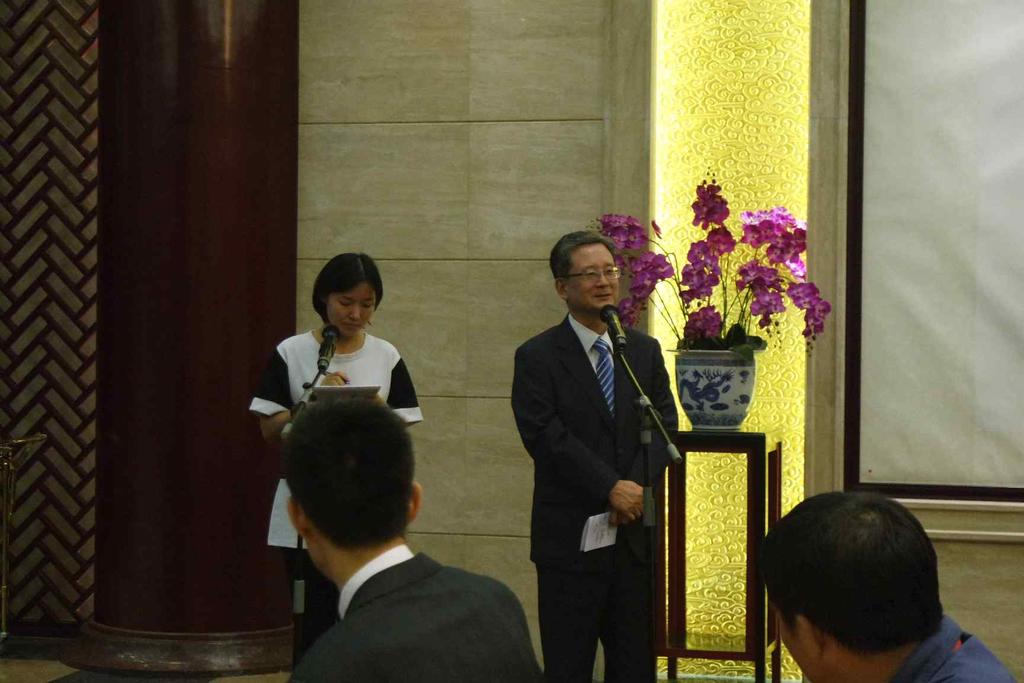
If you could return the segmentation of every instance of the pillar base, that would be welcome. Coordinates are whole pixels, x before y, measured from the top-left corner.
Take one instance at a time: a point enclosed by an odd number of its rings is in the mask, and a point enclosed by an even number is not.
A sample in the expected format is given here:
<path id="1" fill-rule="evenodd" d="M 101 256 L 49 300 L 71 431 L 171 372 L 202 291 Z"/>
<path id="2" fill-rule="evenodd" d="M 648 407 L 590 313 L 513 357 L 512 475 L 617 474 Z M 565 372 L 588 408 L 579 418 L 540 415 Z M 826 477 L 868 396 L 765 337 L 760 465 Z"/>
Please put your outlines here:
<path id="1" fill-rule="evenodd" d="M 61 656 L 62 663 L 73 668 L 96 670 L 207 675 L 263 673 L 290 670 L 292 657 L 292 627 L 252 632 L 203 634 L 136 631 L 121 629 L 90 621 L 82 626 L 79 637 L 67 646 Z"/>

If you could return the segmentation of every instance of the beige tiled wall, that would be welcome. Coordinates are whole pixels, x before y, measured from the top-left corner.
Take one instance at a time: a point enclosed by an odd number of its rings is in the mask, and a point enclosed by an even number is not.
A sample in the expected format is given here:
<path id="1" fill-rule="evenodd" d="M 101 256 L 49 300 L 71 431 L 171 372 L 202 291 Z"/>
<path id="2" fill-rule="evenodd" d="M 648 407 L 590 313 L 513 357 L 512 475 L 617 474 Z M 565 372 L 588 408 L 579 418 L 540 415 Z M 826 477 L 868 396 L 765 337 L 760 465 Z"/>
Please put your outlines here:
<path id="1" fill-rule="evenodd" d="M 554 292 L 547 264 L 547 252 L 560 234 L 582 227 L 604 210 L 646 212 L 647 109 L 649 6 L 646 0 L 317 0 L 303 0 L 300 11 L 300 84 L 297 326 L 304 330 L 318 323 L 308 301 L 313 279 L 327 258 L 342 251 L 364 250 L 379 261 L 386 291 L 371 331 L 395 344 L 408 361 L 426 420 L 413 431 L 426 502 L 410 536 L 412 544 L 444 561 L 501 578 L 519 594 L 536 635 L 536 588 L 528 541 L 533 467 L 518 438 L 509 403 L 514 350 L 523 340 L 561 320 L 565 306 Z"/>

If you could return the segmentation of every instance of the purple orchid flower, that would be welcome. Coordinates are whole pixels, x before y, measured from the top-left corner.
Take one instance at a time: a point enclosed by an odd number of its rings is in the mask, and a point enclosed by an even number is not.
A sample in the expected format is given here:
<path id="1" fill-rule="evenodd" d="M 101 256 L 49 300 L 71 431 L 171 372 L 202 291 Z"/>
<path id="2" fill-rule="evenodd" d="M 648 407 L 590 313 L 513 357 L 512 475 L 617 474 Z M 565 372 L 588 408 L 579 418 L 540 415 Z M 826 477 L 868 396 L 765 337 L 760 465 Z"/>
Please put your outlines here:
<path id="1" fill-rule="evenodd" d="M 758 290 L 763 289 L 781 291 L 782 280 L 778 272 L 774 267 L 762 265 L 755 259 L 740 266 L 738 270 L 737 288 L 740 292 L 748 287 Z"/>
<path id="2" fill-rule="evenodd" d="M 624 325 L 631 327 L 637 324 L 640 314 L 646 309 L 646 298 L 642 299 L 637 299 L 630 296 L 621 300 L 618 305 L 620 319 Z"/>
<path id="3" fill-rule="evenodd" d="M 662 254 L 653 252 L 645 252 L 632 259 L 630 266 L 632 274 L 630 289 L 631 296 L 638 299 L 645 299 L 652 293 L 659 282 L 674 277 L 675 271 L 667 257 Z"/>
<path id="4" fill-rule="evenodd" d="M 733 252 L 736 245 L 736 241 L 729 230 L 722 225 L 709 231 L 706 240 L 710 250 L 715 256 L 719 256 Z"/>
<path id="5" fill-rule="evenodd" d="M 689 316 L 685 325 L 683 334 L 685 339 L 692 340 L 716 337 L 721 333 L 722 325 L 722 318 L 720 313 L 716 310 L 714 306 L 707 306 L 696 311 Z"/>
<path id="6" fill-rule="evenodd" d="M 714 287 L 720 283 L 721 270 L 718 258 L 710 246 L 706 241 L 699 241 L 691 244 L 687 257 L 688 262 L 680 274 L 680 280 L 685 289 L 681 290 L 680 295 L 684 303 L 688 304 L 696 299 L 710 297 Z"/>
<path id="7" fill-rule="evenodd" d="M 600 217 L 600 231 L 613 240 L 618 249 L 638 249 L 645 248 L 649 241 L 643 224 L 636 218 L 630 215 L 606 214 Z"/>
<path id="8" fill-rule="evenodd" d="M 694 218 L 692 224 L 695 226 L 699 225 L 705 229 L 712 225 L 722 226 L 730 213 L 727 200 L 720 193 L 722 188 L 713 181 L 709 183 L 705 180 L 696 189 L 697 199 L 691 206 L 694 212 Z"/>

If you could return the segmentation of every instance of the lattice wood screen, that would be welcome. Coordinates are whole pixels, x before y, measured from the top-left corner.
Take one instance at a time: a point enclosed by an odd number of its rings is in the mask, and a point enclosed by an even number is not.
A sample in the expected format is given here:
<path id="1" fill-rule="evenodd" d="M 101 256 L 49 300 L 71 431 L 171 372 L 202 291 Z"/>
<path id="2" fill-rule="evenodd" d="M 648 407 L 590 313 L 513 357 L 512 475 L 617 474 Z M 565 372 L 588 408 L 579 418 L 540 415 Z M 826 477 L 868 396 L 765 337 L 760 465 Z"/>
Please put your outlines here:
<path id="1" fill-rule="evenodd" d="M 5 436 L 44 432 L 48 441 L 19 471 L 12 544 L 11 631 L 38 631 L 72 625 L 92 615 L 94 536 L 97 221 L 98 73 L 98 0 L 0 0 L 0 163 L 2 167 L 0 217 L 3 227 L 0 249 L 0 430 Z"/>

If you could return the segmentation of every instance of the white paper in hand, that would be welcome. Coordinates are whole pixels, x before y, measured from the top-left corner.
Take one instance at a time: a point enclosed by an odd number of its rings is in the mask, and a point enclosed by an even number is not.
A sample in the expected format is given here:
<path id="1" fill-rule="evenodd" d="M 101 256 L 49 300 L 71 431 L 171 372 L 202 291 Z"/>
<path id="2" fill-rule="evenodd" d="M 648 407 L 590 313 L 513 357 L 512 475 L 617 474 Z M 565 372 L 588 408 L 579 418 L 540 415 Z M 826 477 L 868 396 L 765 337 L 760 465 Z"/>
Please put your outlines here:
<path id="1" fill-rule="evenodd" d="M 609 546 L 615 544 L 617 533 L 617 527 L 611 525 L 609 521 L 610 516 L 607 512 L 589 517 L 584 526 L 581 539 L 580 550 L 586 552 L 596 549 Z"/>

